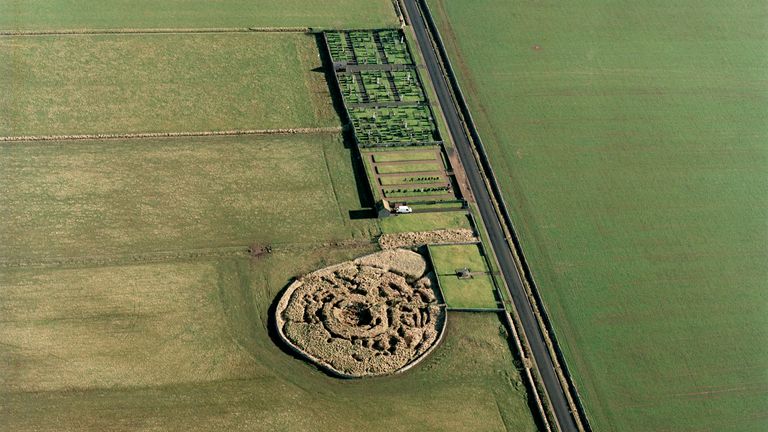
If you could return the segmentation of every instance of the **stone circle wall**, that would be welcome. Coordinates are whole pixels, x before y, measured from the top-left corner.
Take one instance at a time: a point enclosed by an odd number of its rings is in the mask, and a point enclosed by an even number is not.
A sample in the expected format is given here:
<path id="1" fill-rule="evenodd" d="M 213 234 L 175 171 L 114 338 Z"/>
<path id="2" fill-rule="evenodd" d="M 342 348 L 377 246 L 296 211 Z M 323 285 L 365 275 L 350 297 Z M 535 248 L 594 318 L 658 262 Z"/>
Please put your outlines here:
<path id="1" fill-rule="evenodd" d="M 385 375 L 403 371 L 423 358 L 436 344 L 445 326 L 445 306 L 440 304 L 432 287 L 432 275 L 427 273 L 427 263 L 420 254 L 406 250 L 397 249 L 380 252 L 313 272 L 290 285 L 277 305 L 276 321 L 280 337 L 296 351 L 335 375 L 346 377 L 359 377 Z"/>

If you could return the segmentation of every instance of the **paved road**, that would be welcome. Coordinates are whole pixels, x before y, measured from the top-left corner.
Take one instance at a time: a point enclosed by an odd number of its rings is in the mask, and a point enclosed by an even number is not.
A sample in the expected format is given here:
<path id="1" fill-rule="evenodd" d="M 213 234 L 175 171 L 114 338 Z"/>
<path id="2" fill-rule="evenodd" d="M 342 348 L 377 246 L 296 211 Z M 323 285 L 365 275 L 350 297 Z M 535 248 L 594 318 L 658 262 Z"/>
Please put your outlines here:
<path id="1" fill-rule="evenodd" d="M 405 0 L 406 10 L 422 51 L 428 72 L 435 86 L 438 99 L 446 118 L 448 126 L 466 173 L 472 191 L 476 199 L 480 214 L 487 229 L 493 250 L 498 259 L 501 270 L 520 317 L 522 325 L 531 345 L 532 354 L 537 364 L 547 392 L 553 405 L 558 423 L 562 431 L 578 431 L 567 403 L 563 389 L 556 375 L 551 357 L 546 347 L 542 333 L 524 290 L 521 277 L 514 262 L 510 247 L 506 241 L 499 219 L 494 209 L 489 192 L 484 182 L 471 148 L 471 144 L 461 122 L 458 108 L 451 98 L 448 84 L 441 71 L 437 56 L 431 45 L 427 27 L 416 0 Z"/>

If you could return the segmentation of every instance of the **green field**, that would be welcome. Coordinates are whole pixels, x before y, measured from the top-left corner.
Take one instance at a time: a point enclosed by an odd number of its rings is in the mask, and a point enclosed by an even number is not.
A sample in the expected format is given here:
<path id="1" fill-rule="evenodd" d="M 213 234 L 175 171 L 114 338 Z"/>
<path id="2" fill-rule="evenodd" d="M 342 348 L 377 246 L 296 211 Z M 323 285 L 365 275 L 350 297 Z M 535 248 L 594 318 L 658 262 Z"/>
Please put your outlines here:
<path id="1" fill-rule="evenodd" d="M 498 308 L 494 294 L 494 286 L 490 276 L 482 274 L 476 275 L 469 279 L 461 279 L 454 275 L 441 275 L 439 278 L 440 285 L 444 295 L 447 306 L 455 308 Z"/>
<path id="2" fill-rule="evenodd" d="M 5 270 L 0 278 L 0 302 L 4 316 L 0 328 L 1 357 L 0 421 L 7 430 L 99 430 L 114 429 L 308 431 L 314 430 L 441 431 L 454 429 L 535 431 L 522 386 L 496 316 L 452 314 L 444 342 L 429 358 L 405 375 L 381 379 L 348 381 L 332 378 L 280 350 L 268 335 L 268 307 L 292 275 L 363 253 L 366 249 L 320 249 L 274 253 L 261 260 L 227 259 L 210 262 L 185 262 L 98 268 Z"/>
<path id="3" fill-rule="evenodd" d="M 320 65 L 314 36 L 301 34 L 228 33 L 224 34 L 182 34 L 0 37 L 0 136 L 199 131 L 330 126 L 339 126 L 339 121 L 332 107 L 327 85 L 322 73 L 311 71 Z"/>
<path id="4" fill-rule="evenodd" d="M 709 1 L 656 2 L 596 1 L 573 3 L 429 0 L 432 7 L 518 229 L 523 247 L 595 431 L 700 430 L 763 431 L 768 428 L 768 342 L 768 240 L 768 193 L 768 89 L 766 82 L 768 35 L 766 2 L 754 0 L 728 3 Z"/>
<path id="5" fill-rule="evenodd" d="M 471 227 L 467 214 L 461 211 L 454 212 L 443 212 L 431 213 L 398 215 L 385 218 L 379 221 L 382 233 L 388 234 L 402 232 L 412 232 L 460 228 L 470 229 Z"/>
<path id="6" fill-rule="evenodd" d="M 413 161 L 434 160 L 437 154 L 433 151 L 409 151 L 401 150 L 399 151 L 375 152 L 373 155 L 374 161 L 378 163 L 382 162 Z"/>
<path id="7" fill-rule="evenodd" d="M 376 171 L 380 174 L 410 173 L 417 172 L 435 172 L 444 170 L 438 162 L 421 162 L 419 163 L 400 163 L 384 165 L 376 165 Z"/>
<path id="8" fill-rule="evenodd" d="M 10 144 L 0 145 L 0 207 L 5 212 L 0 225 L 0 260 L 12 260 L 100 255 L 125 255 L 138 252 L 180 250 L 266 243 L 291 243 L 348 238 L 353 235 L 368 237 L 376 231 L 374 221 L 349 221 L 347 211 L 360 207 L 350 163 L 351 156 L 338 137 L 330 135 L 317 135 L 218 137 Z"/>
<path id="9" fill-rule="evenodd" d="M 261 0 L 257 2 L 245 0 L 165 0 L 161 2 L 149 0 L 0 0 L 0 30 L 26 30 L 143 28 L 188 28 L 306 26 L 335 28 L 395 26 L 399 24 L 390 0 Z"/>
<path id="10" fill-rule="evenodd" d="M 430 256 L 438 274 L 455 274 L 457 269 L 467 268 L 474 272 L 487 272 L 488 270 L 479 246 L 475 244 L 469 244 L 467 245 L 435 245 L 430 247 Z"/>

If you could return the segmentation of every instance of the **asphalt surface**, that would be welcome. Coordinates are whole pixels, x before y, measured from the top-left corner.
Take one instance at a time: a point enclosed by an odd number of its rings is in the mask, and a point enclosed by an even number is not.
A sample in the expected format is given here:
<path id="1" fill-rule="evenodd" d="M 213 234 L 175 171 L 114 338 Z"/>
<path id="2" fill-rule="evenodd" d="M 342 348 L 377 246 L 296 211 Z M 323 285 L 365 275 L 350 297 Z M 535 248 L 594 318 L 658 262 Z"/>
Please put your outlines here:
<path id="1" fill-rule="evenodd" d="M 487 229 L 492 248 L 497 258 L 504 278 L 519 315 L 522 326 L 528 338 L 531 350 L 552 405 L 561 430 L 569 432 L 578 430 L 567 403 L 563 387 L 557 377 L 551 357 L 545 343 L 542 331 L 538 324 L 522 284 L 522 276 L 515 265 L 512 253 L 501 226 L 501 222 L 493 206 L 490 193 L 486 186 L 472 151 L 472 145 L 465 132 L 458 109 L 451 97 L 448 83 L 441 71 L 436 53 L 432 48 L 429 31 L 418 4 L 417 0 L 404 0 L 406 11 L 422 52 L 428 72 L 434 84 L 437 96 L 461 161 L 464 167 L 470 187 L 475 197 L 480 215 Z"/>

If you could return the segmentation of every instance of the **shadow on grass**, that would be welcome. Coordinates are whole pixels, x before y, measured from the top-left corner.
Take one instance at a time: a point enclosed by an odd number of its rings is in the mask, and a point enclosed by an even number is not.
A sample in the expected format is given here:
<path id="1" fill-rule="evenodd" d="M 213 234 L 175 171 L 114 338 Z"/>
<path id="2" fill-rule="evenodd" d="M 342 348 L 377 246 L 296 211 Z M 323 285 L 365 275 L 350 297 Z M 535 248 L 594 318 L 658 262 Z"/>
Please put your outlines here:
<path id="1" fill-rule="evenodd" d="M 267 332 L 269 337 L 276 346 L 284 353 L 294 358 L 310 365 L 316 369 L 328 375 L 325 371 L 303 356 L 298 353 L 283 340 L 279 335 L 276 317 L 277 306 L 280 300 L 283 296 L 288 288 L 295 280 L 294 278 L 293 280 L 280 290 L 268 308 L 268 319 Z"/>
<path id="2" fill-rule="evenodd" d="M 354 135 L 349 127 L 345 127 L 342 133 L 344 147 L 350 150 L 351 160 L 359 204 L 364 209 L 358 210 L 350 210 L 349 215 L 351 220 L 376 218 L 375 205 L 373 193 L 370 189 L 364 165 L 354 139 Z M 322 34 L 315 33 L 315 41 L 321 60 L 322 66 L 311 70 L 316 73 L 323 73 L 331 96 L 334 109 L 336 113 L 345 125 L 349 124 L 342 96 L 337 85 L 331 59 L 324 42 Z"/>

